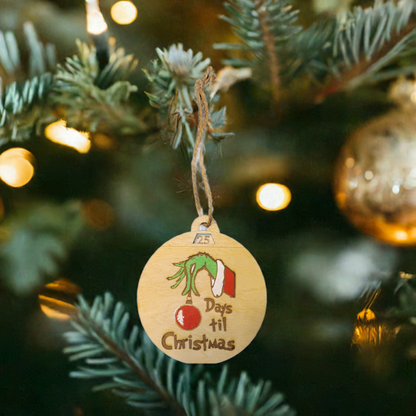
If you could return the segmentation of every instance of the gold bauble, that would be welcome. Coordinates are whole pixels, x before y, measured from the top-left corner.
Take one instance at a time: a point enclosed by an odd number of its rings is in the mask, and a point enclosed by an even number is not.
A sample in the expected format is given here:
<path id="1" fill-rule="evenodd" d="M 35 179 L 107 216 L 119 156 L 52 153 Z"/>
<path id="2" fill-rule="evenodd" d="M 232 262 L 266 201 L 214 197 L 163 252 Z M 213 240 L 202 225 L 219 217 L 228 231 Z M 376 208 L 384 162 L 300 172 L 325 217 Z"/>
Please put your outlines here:
<path id="1" fill-rule="evenodd" d="M 370 122 L 355 132 L 346 142 L 341 152 L 335 171 L 335 195 L 337 204 L 341 210 L 359 230 L 390 244 L 406 246 L 416 245 L 416 110 L 402 110 L 391 111 L 391 112 Z"/>
<path id="2" fill-rule="evenodd" d="M 352 343 L 358 346 L 361 351 L 366 350 L 371 352 L 374 349 L 390 342 L 395 339 L 401 327 L 394 327 L 386 323 L 379 322 L 371 309 L 365 309 L 357 315 L 357 319 L 352 339 Z"/>

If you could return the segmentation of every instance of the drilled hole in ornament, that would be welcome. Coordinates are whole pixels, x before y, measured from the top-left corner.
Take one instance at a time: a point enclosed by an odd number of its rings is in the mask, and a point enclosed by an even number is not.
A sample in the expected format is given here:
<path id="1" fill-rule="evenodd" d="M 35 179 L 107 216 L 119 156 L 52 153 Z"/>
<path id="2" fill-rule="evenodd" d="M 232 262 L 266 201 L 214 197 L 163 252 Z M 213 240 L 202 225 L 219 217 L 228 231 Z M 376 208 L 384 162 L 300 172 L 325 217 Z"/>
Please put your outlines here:
<path id="1" fill-rule="evenodd" d="M 206 231 L 208 230 L 207 223 L 202 223 L 201 225 L 200 223 L 199 230 L 200 231 Z"/>

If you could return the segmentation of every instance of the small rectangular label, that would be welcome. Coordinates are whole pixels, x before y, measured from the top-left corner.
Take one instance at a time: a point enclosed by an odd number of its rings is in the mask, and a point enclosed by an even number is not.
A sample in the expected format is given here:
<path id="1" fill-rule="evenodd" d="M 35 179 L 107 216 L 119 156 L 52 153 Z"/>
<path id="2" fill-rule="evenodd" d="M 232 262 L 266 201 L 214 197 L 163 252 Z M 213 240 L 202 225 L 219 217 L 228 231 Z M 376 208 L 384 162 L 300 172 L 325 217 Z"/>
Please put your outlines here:
<path id="1" fill-rule="evenodd" d="M 195 238 L 193 244 L 210 245 L 211 243 L 211 245 L 215 244 L 213 238 L 211 234 L 198 233 Z"/>

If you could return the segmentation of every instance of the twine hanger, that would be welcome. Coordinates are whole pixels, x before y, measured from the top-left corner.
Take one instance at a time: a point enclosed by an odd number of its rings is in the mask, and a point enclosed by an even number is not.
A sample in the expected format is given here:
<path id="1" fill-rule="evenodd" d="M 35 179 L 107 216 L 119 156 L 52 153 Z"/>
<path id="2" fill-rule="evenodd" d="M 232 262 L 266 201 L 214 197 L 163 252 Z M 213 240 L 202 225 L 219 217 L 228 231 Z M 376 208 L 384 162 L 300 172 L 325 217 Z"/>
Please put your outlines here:
<path id="1" fill-rule="evenodd" d="M 212 224 L 213 220 L 213 199 L 205 166 L 204 161 L 205 146 L 204 143 L 204 134 L 207 128 L 209 121 L 209 109 L 207 100 L 203 89 L 210 85 L 211 82 L 215 80 L 216 76 L 212 67 L 210 65 L 202 78 L 196 81 L 195 86 L 195 91 L 198 103 L 198 126 L 197 133 L 191 166 L 192 168 L 192 178 L 193 190 L 196 208 L 199 216 L 204 215 L 203 209 L 201 205 L 198 189 L 197 176 L 197 169 L 199 164 L 201 175 L 208 204 L 208 221 L 206 224 L 207 229 Z"/>

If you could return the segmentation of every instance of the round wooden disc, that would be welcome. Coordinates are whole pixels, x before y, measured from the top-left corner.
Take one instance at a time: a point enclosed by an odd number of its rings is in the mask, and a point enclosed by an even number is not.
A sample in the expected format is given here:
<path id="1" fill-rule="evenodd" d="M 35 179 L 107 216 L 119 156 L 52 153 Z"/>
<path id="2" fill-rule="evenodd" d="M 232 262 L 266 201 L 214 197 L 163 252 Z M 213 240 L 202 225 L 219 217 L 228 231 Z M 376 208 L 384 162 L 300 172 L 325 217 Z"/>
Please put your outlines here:
<path id="1" fill-rule="evenodd" d="M 158 249 L 146 264 L 139 281 L 137 297 L 139 314 L 143 326 L 150 339 L 159 349 L 176 360 L 187 363 L 218 363 L 231 358 L 247 347 L 256 335 L 264 319 L 267 299 L 265 282 L 261 270 L 253 256 L 240 244 L 231 238 L 220 233 L 215 221 L 207 230 L 202 224 L 207 222 L 207 216 L 201 216 L 193 222 L 192 231 L 173 238 Z"/>

